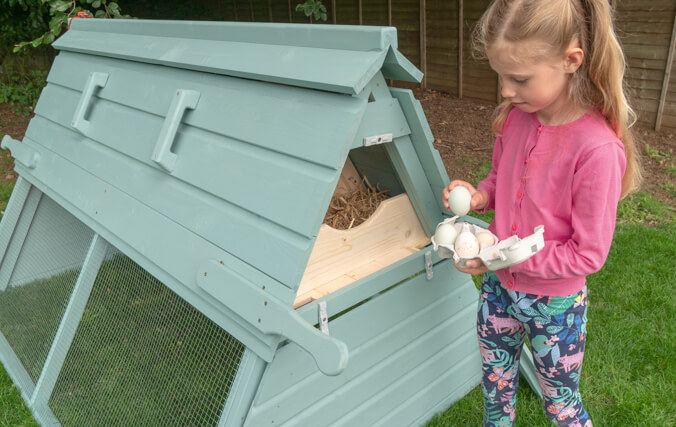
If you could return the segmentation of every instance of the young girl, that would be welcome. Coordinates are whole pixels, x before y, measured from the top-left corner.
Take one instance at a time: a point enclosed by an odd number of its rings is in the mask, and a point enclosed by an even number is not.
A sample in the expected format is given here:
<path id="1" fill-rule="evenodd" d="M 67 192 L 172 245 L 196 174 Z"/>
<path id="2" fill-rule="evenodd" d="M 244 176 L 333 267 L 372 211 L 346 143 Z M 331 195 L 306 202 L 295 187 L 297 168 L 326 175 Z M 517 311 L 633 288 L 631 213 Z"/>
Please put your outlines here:
<path id="1" fill-rule="evenodd" d="M 478 260 L 470 261 L 461 271 L 484 275 L 478 312 L 477 328 L 483 362 L 484 426 L 512 426 L 515 414 L 519 356 L 525 337 L 529 337 L 539 382 L 543 391 L 545 414 L 558 425 L 591 426 L 590 416 L 584 408 L 578 388 L 585 344 L 587 295 L 586 276 L 599 270 L 607 258 L 613 235 L 618 200 L 636 188 L 640 180 L 638 157 L 628 126 L 632 113 L 623 91 L 624 57 L 614 32 L 608 0 L 495 0 L 481 18 L 475 35 L 476 44 L 498 75 L 505 103 L 499 106 L 493 129 L 497 132 L 490 174 L 476 188 L 464 181 L 454 180 L 442 193 L 447 209 L 449 190 L 461 184 L 472 193 L 471 208 L 477 212 L 495 209 L 495 219 L 488 228 L 502 240 L 516 234 L 522 237 L 532 234 L 536 225 L 544 225 L 545 247 L 525 262 L 492 273 Z"/>

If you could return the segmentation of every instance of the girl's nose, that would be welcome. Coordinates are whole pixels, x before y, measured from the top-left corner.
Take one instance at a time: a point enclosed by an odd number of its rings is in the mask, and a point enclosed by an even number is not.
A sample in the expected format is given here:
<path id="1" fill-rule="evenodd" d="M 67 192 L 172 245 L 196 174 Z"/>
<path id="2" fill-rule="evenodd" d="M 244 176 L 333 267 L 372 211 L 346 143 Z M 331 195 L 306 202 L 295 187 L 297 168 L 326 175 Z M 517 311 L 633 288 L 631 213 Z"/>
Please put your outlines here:
<path id="1" fill-rule="evenodd" d="M 512 98 L 515 96 L 515 92 L 511 86 L 500 83 L 500 92 L 502 97 L 507 99 Z"/>

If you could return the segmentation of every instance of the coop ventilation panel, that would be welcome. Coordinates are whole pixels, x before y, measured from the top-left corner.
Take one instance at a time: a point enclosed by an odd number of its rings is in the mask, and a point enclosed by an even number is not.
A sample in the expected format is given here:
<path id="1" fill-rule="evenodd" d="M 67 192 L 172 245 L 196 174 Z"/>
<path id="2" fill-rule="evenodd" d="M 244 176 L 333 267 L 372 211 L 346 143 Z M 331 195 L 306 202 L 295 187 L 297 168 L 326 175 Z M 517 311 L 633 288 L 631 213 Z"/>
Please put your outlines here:
<path id="1" fill-rule="evenodd" d="M 43 424 L 59 423 L 63 425 L 91 426 L 138 425 L 218 425 L 245 350 L 245 346 L 188 303 L 126 255 L 110 244 L 47 196 L 23 181 L 17 184 L 19 194 L 25 187 L 27 195 L 11 236 L 4 236 L 7 246 L 0 270 L 0 347 L 6 367 Z"/>

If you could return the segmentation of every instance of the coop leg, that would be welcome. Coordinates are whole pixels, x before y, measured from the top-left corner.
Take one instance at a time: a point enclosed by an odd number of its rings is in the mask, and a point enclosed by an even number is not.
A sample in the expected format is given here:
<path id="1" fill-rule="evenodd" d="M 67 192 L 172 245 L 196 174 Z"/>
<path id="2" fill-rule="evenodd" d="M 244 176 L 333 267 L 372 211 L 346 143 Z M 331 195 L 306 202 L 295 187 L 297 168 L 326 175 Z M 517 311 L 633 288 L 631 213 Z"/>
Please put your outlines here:
<path id="1" fill-rule="evenodd" d="M 47 402 L 51 394 L 73 339 L 100 267 L 105 257 L 108 247 L 108 243 L 96 233 L 92 241 L 69 302 L 54 339 L 53 343 L 30 401 L 30 407 L 47 406 Z"/>
<path id="2" fill-rule="evenodd" d="M 2 225 L 0 232 L 0 248 L 4 254 L 0 268 L 0 291 L 4 291 L 8 285 L 31 224 L 39 203 L 42 193 L 25 180 L 19 177 L 7 207 L 6 218 L 3 218 Z"/>
<path id="3" fill-rule="evenodd" d="M 19 175 L 2 218 L 2 223 L 0 223 L 0 259 L 3 258 L 9 244 L 12 235 L 20 216 L 22 210 L 29 193 L 31 186 L 31 184 Z"/>
<path id="4" fill-rule="evenodd" d="M 265 369 L 267 363 L 252 351 L 246 348 L 237 371 L 236 376 L 228 394 L 227 400 L 218 424 L 219 427 L 232 426 L 242 426 L 249 411 Z"/>

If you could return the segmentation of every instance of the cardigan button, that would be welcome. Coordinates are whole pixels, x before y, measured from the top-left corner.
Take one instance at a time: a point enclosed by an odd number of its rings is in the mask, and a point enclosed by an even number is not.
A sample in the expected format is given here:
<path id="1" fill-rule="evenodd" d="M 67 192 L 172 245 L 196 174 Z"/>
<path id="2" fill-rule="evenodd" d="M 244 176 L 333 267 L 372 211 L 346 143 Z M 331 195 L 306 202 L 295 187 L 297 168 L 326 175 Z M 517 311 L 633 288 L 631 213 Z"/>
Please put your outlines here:
<path id="1" fill-rule="evenodd" d="M 517 224 L 512 224 L 512 231 L 516 231 L 518 227 Z"/>

